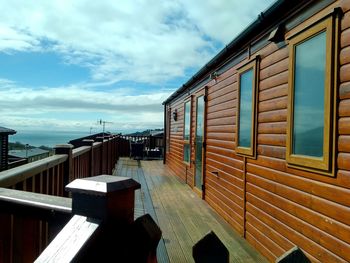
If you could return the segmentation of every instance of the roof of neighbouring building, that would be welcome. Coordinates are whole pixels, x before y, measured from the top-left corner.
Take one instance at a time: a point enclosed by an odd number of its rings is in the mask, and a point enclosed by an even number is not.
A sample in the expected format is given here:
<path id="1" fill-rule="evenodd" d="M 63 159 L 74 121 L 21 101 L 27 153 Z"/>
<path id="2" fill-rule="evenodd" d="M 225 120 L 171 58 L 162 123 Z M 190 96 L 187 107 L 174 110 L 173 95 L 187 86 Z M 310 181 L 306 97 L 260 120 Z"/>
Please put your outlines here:
<path id="1" fill-rule="evenodd" d="M 34 149 L 22 150 L 11 150 L 9 151 L 9 155 L 21 158 L 24 158 L 31 157 L 44 154 L 48 154 L 49 152 L 49 151 L 38 148 L 32 148 Z"/>
<path id="2" fill-rule="evenodd" d="M 12 129 L 10 129 L 3 127 L 0 126 L 0 134 L 5 134 L 10 135 L 8 134 L 12 135 L 16 133 L 16 131 Z"/>
<path id="3" fill-rule="evenodd" d="M 150 135 L 154 136 L 158 136 L 163 135 L 164 131 L 162 130 L 159 131 L 159 130 L 155 131 L 151 131 L 150 134 Z"/>

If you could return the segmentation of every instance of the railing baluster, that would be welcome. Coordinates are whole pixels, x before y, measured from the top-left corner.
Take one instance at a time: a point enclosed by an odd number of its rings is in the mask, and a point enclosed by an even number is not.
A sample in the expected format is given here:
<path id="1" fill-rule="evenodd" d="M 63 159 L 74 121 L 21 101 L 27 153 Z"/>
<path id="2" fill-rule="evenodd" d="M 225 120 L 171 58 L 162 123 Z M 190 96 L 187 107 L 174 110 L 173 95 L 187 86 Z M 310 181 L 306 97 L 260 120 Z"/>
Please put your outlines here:
<path id="1" fill-rule="evenodd" d="M 52 177 L 51 175 L 52 181 L 51 185 L 52 187 L 52 195 L 56 195 L 56 191 L 55 193 L 56 187 L 56 175 L 54 167 L 55 168 L 54 166 L 53 168 L 51 168 Z"/>
<path id="2" fill-rule="evenodd" d="M 59 166 L 59 165 L 55 167 L 56 179 L 56 194 L 57 196 L 61 196 L 60 190 L 61 188 L 60 181 Z"/>
<path id="3" fill-rule="evenodd" d="M 47 172 L 47 187 L 48 195 L 52 195 L 52 191 L 51 193 L 52 187 L 51 188 L 52 183 L 51 170 L 52 169 L 48 169 Z"/>
<path id="4" fill-rule="evenodd" d="M 88 169 L 87 173 L 89 177 L 95 176 L 94 175 L 94 164 L 95 166 L 94 159 L 94 147 L 93 149 L 94 140 L 88 139 L 86 139 L 82 142 L 84 146 L 88 146 L 92 148 L 90 150 L 89 153 L 89 157 L 87 161 L 88 161 Z"/>
<path id="5" fill-rule="evenodd" d="M 30 188 L 32 189 L 29 191 L 34 192 L 35 192 L 35 187 L 36 179 L 34 175 L 30 180 L 31 186 Z"/>
<path id="6" fill-rule="evenodd" d="M 42 177 L 41 175 L 42 181 L 42 192 L 40 193 L 47 194 L 48 194 L 47 181 L 47 170 L 46 170 L 42 172 Z"/>
<path id="7" fill-rule="evenodd" d="M 74 177 L 73 172 L 73 163 L 72 150 L 73 146 L 70 144 L 60 144 L 62 145 L 57 145 L 55 148 L 55 154 L 60 155 L 58 154 L 63 154 L 67 155 L 67 159 L 64 164 L 63 173 L 64 178 L 63 179 L 63 185 L 67 185 L 73 178 Z M 66 193 L 65 196 L 67 196 Z"/>
<path id="8" fill-rule="evenodd" d="M 5 252 L 8 251 L 12 251 L 11 246 L 12 248 L 12 232 L 11 215 L 7 214 L 0 214 L 0 240 L 7 240 L 10 242 L 1 242 L 0 245 L 0 262 L 10 262 L 11 255 Z"/>

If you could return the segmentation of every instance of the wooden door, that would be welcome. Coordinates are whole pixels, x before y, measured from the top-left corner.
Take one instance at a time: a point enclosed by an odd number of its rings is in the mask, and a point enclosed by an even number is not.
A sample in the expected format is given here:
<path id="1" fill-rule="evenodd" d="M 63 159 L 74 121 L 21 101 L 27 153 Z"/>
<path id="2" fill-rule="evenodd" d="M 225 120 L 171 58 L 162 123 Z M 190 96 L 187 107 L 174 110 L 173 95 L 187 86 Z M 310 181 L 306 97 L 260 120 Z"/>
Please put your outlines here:
<path id="1" fill-rule="evenodd" d="M 202 91 L 197 92 L 195 96 L 195 108 L 196 112 L 195 117 L 194 138 L 193 142 L 194 154 L 194 188 L 197 193 L 203 197 L 205 196 L 203 191 L 204 187 L 204 178 L 205 170 L 204 172 L 205 164 L 205 137 L 206 115 L 206 97 L 205 90 L 200 90 Z"/>

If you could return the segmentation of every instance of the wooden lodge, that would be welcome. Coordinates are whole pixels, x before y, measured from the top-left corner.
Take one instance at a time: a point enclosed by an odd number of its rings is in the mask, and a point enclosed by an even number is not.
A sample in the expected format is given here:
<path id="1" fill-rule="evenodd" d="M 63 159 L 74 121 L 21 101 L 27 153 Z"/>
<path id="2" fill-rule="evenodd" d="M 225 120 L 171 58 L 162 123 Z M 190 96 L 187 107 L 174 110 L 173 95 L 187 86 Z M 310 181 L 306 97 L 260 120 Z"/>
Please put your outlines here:
<path id="1" fill-rule="evenodd" d="M 243 237 L 269 260 L 273 261 L 294 246 L 298 246 L 312 262 L 350 262 L 350 0 L 301 0 L 295 1 L 279 0 L 263 13 L 218 54 L 164 102 L 165 140 L 165 153 L 164 163 L 173 170 L 178 177 L 187 184 L 212 207 Z"/>
<path id="2" fill-rule="evenodd" d="M 9 165 L 8 154 L 8 136 L 11 135 L 15 134 L 17 132 L 14 130 L 3 127 L 0 127 L 0 171 L 2 171 L 8 169 Z"/>
<path id="3" fill-rule="evenodd" d="M 214 263 L 221 258 L 226 262 L 282 262 L 291 255 L 305 256 L 312 262 L 350 262 L 350 0 L 278 0 L 187 82 L 164 102 L 164 142 L 139 137 L 103 134 L 72 140 L 69 144 L 57 145 L 52 156 L 0 172 L 0 262 L 103 262 L 111 260 L 118 262 L 202 262 L 197 259 L 212 253 Z M 132 143 L 148 143 L 149 147 L 164 148 L 164 160 L 131 159 Z M 207 241 L 217 240 L 215 245 L 201 247 Z M 221 254 L 216 257 L 212 247 L 220 247 Z"/>

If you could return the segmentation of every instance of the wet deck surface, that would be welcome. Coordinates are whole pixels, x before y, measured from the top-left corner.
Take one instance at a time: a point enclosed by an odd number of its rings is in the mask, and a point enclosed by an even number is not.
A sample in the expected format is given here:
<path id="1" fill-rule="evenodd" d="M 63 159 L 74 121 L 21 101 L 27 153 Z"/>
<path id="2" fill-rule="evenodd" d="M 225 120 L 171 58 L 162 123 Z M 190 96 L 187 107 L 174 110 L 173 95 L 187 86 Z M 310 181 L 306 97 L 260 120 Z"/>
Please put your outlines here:
<path id="1" fill-rule="evenodd" d="M 157 254 L 158 262 L 172 262 L 176 263 L 189 262 L 194 262 L 192 256 L 192 246 L 206 234 L 210 231 L 213 230 L 225 245 L 230 253 L 230 262 L 268 262 L 241 237 L 204 201 L 197 196 L 189 186 L 179 181 L 170 169 L 162 164 L 162 161 L 138 161 L 127 158 L 120 158 L 114 175 L 131 177 L 141 184 L 141 189 L 136 191 L 135 200 L 135 218 L 136 218 L 148 212 L 161 228 L 163 237 L 158 247 Z"/>

